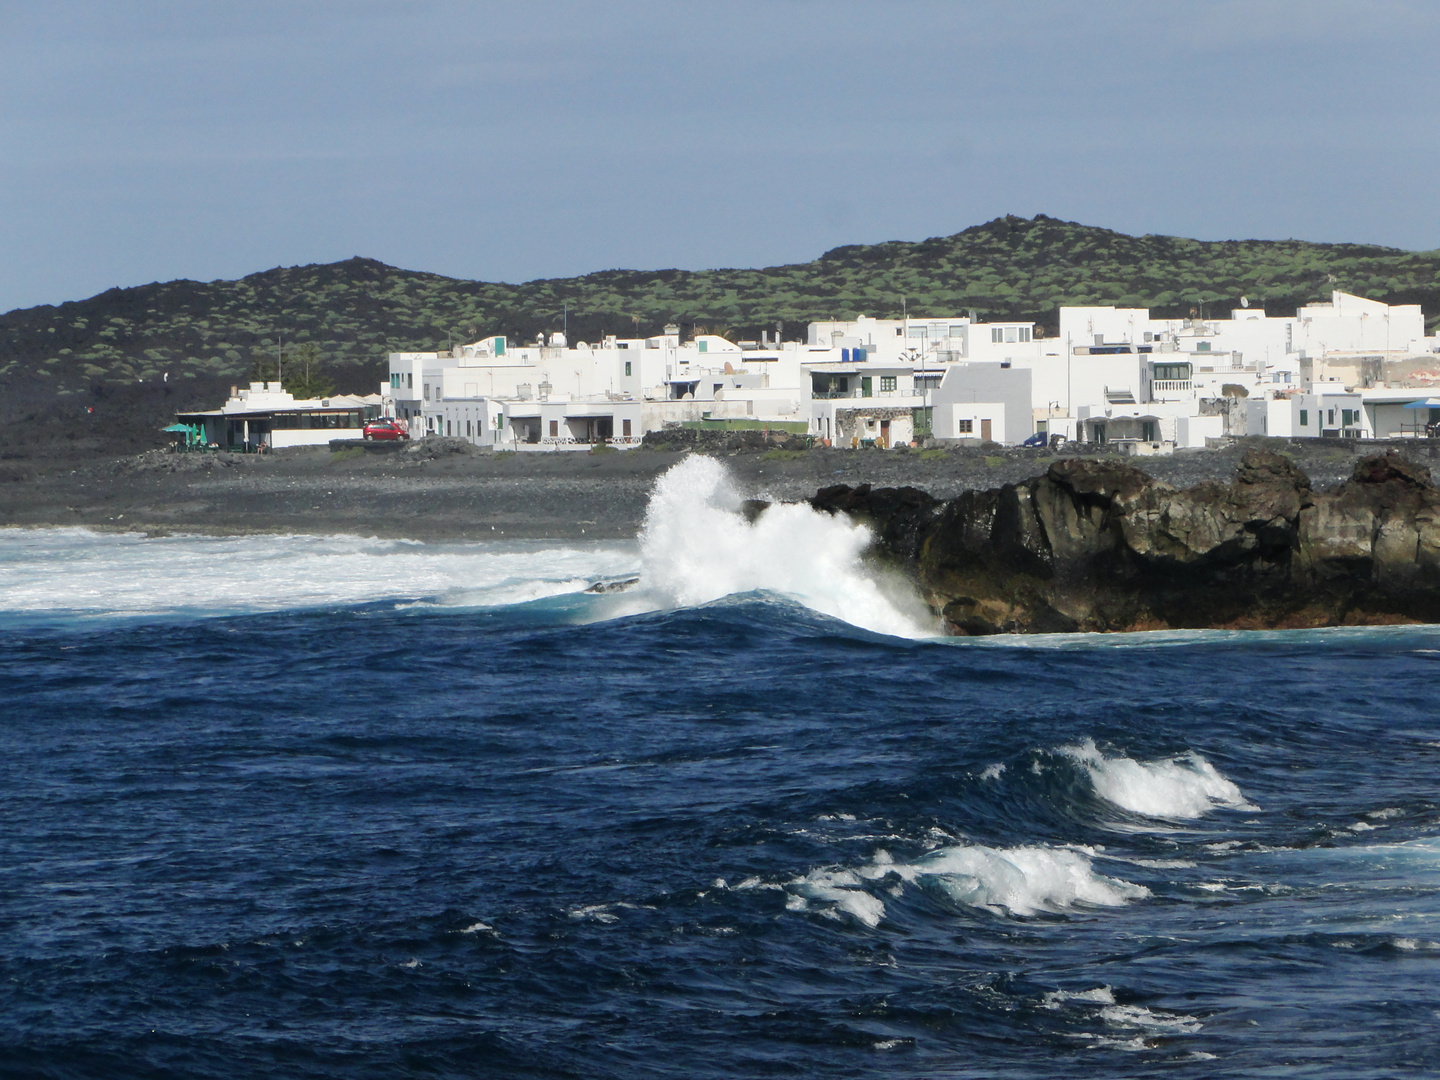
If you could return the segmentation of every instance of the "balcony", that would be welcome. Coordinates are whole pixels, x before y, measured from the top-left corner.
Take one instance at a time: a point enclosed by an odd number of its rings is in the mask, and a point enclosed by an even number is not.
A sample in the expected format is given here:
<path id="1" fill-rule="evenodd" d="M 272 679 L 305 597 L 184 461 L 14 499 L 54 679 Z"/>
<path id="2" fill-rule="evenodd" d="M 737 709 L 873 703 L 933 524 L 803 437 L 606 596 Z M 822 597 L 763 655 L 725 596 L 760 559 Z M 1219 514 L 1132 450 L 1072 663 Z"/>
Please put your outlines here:
<path id="1" fill-rule="evenodd" d="M 1188 380 L 1154 380 L 1151 384 L 1152 394 L 1173 393 L 1183 393 L 1192 391 L 1192 381 Z"/>

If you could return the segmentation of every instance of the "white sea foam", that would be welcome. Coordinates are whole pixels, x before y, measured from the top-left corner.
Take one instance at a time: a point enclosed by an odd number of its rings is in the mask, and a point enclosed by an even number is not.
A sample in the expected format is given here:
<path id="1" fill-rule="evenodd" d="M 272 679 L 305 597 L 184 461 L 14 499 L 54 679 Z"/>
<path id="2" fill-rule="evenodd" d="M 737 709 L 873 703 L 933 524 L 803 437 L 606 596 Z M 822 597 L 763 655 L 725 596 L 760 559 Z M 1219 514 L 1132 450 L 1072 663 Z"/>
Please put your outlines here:
<path id="1" fill-rule="evenodd" d="M 621 609 L 694 607 L 736 594 L 766 591 L 791 597 L 815 611 L 879 633 L 910 638 L 933 636 L 939 630 L 920 602 L 906 587 L 885 582 L 864 565 L 861 556 L 872 538 L 868 530 L 841 517 L 820 513 L 803 504 L 775 504 L 750 523 L 740 512 L 741 500 L 720 462 L 693 455 L 660 476 L 650 500 L 641 539 L 641 587 L 624 598 Z"/>
<path id="2" fill-rule="evenodd" d="M 1176 757 L 1144 762 L 1125 757 L 1106 757 L 1096 747 L 1093 741 L 1087 740 L 1083 744 L 1062 748 L 1061 752 L 1081 764 L 1087 771 L 1097 795 L 1116 806 L 1147 817 L 1163 819 L 1195 819 L 1217 807 L 1254 811 L 1259 809 L 1247 801 L 1238 786 L 1222 775 L 1204 758 L 1193 751 Z"/>
<path id="3" fill-rule="evenodd" d="M 820 913 L 834 919 L 847 914 L 868 927 L 876 927 L 886 913 L 883 901 L 865 891 L 863 879 L 851 870 L 815 870 L 806 876 L 790 883 L 791 894 L 787 899 L 787 909 L 799 911 L 808 910 L 812 900 L 826 905 L 819 908 Z"/>
<path id="4" fill-rule="evenodd" d="M 1115 907 L 1150 895 L 1149 889 L 1095 873 L 1088 857 L 1075 850 L 1035 846 L 995 849 L 979 846 L 960 846 L 937 850 L 905 867 L 893 867 L 907 881 L 931 880 L 950 899 L 969 906 L 1020 916 L 1060 911 L 1079 905 Z"/>
<path id="5" fill-rule="evenodd" d="M 1107 1005 L 1099 1011 L 1099 1015 L 1107 1024 L 1124 1029 L 1135 1029 L 1158 1034 L 1193 1034 L 1201 1029 L 1202 1023 L 1193 1016 L 1149 1009 L 1142 1006 L 1126 1005 Z"/>
<path id="6" fill-rule="evenodd" d="M 1393 940 L 1394 947 L 1403 951 L 1435 951 L 1440 950 L 1440 944 L 1433 941 L 1407 937 L 1400 937 Z"/>
<path id="7" fill-rule="evenodd" d="M 1158 1037 L 1196 1034 L 1204 1026 L 1196 1017 L 1143 1006 L 1117 1003 L 1111 986 L 1103 986 L 1083 991 L 1055 991 L 1044 994 L 1041 1007 L 1052 1010 L 1083 1010 L 1089 1015 L 1103 1022 L 1112 1033 L 1098 1034 L 1087 1032 L 1075 1033 L 1072 1037 L 1094 1040 L 1093 1046 L 1139 1051 L 1150 1048 L 1152 1040 Z"/>
<path id="8" fill-rule="evenodd" d="M 1057 1009 L 1067 1002 L 1077 1002 L 1091 1004 L 1114 1005 L 1115 1001 L 1112 989 L 1108 986 L 1102 986 L 1083 991 L 1055 991 L 1046 993 L 1042 1000 L 1042 1006 L 1049 1009 Z"/>
<path id="9" fill-rule="evenodd" d="M 1030 846 L 1002 849 L 979 846 L 955 846 L 936 850 L 912 862 L 896 862 L 883 850 L 876 853 L 873 863 L 855 870 L 818 870 L 789 883 L 791 910 L 807 910 L 818 901 L 821 913 L 836 917 L 847 914 L 868 926 L 877 926 L 886 913 L 884 902 L 867 890 L 892 875 L 904 883 L 930 888 L 958 904 L 1018 917 L 1061 912 L 1080 906 L 1117 907 L 1151 894 L 1145 887 L 1097 874 L 1085 854 L 1071 849 Z M 892 897 L 904 894 L 898 886 L 886 889 Z"/>
<path id="10" fill-rule="evenodd" d="M 81 529 L 0 530 L 0 614 L 9 619 L 42 617 L 129 618 L 242 614 L 391 600 L 399 602 L 423 598 L 430 605 L 469 607 L 506 605 L 584 589 L 596 581 L 638 573 L 638 551 L 634 543 L 568 544 L 504 541 L 434 544 L 345 536 L 146 537 L 138 534 L 103 534 Z"/>

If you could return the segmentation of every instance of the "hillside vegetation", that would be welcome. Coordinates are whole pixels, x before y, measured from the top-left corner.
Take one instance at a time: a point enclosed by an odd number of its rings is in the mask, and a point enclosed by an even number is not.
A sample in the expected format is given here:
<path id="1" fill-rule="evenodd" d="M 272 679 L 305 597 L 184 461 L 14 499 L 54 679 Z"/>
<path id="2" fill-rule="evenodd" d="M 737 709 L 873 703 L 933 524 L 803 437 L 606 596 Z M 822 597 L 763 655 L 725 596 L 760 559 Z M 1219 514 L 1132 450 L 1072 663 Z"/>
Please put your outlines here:
<path id="1" fill-rule="evenodd" d="M 1422 303 L 1432 326 L 1440 312 L 1440 252 L 1412 252 L 1376 246 L 1278 241 L 1205 242 L 1166 236 L 1136 237 L 1041 216 L 1031 219 L 1004 217 L 947 237 L 835 248 L 812 262 L 760 269 L 611 271 L 518 284 L 476 282 L 399 269 L 368 259 L 264 271 L 236 281 L 175 281 L 104 292 L 87 300 L 16 310 L 0 318 L 0 451 L 57 440 L 87 451 L 153 443 L 153 430 L 179 408 L 216 405 L 227 386 L 271 365 L 278 348 L 317 354 L 338 390 L 370 392 L 382 377 L 387 351 L 433 349 L 499 332 L 523 341 L 568 322 L 572 341 L 647 334 L 670 322 L 750 338 L 783 322 L 786 337 L 800 336 L 809 320 L 868 315 L 949 314 L 974 309 L 982 319 L 1030 318 L 1053 330 L 1064 304 L 1109 304 L 1150 307 L 1158 314 L 1225 313 L 1242 295 L 1273 313 L 1287 313 L 1338 288 L 1391 303 Z"/>

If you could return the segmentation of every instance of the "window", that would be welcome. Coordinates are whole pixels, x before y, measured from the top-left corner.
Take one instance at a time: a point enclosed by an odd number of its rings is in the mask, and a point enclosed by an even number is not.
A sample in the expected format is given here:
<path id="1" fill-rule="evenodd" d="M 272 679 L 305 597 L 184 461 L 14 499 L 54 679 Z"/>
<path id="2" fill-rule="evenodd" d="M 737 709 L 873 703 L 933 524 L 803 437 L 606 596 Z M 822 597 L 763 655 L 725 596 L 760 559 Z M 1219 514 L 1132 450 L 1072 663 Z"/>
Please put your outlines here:
<path id="1" fill-rule="evenodd" d="M 880 390 L 883 392 L 894 392 L 897 388 L 898 376 L 880 376 Z"/>
<path id="2" fill-rule="evenodd" d="M 992 343 L 1003 343 L 1004 337 L 1004 332 L 1003 328 L 997 327 L 992 327 L 991 332 L 991 339 Z"/>
<path id="3" fill-rule="evenodd" d="M 620 350 L 628 350 L 630 346 L 625 342 L 617 342 L 616 348 Z M 705 342 L 701 343 L 700 351 L 705 351 Z"/>
<path id="4" fill-rule="evenodd" d="M 965 327 L 962 325 L 950 325 L 948 329 L 948 336 L 951 338 L 958 338 L 964 336 Z"/>
<path id="5" fill-rule="evenodd" d="M 423 391 L 425 401 L 430 401 L 430 384 L 424 384 Z"/>
<path id="6" fill-rule="evenodd" d="M 413 373 L 406 373 L 406 384 L 408 389 L 413 389 Z"/>
<path id="7" fill-rule="evenodd" d="M 632 434 L 632 420 L 627 418 L 622 420 L 622 433 L 624 437 L 629 438 Z"/>
<path id="8" fill-rule="evenodd" d="M 1207 341 L 1202 341 L 1197 344 L 1197 352 L 1211 352 L 1211 343 Z"/>
<path id="9" fill-rule="evenodd" d="M 558 437 L 558 420 L 552 420 L 549 421 L 549 433 L 551 437 Z"/>
<path id="10" fill-rule="evenodd" d="M 452 424 L 450 420 L 446 420 L 445 425 L 445 433 L 447 437 L 451 436 L 453 434 L 452 429 Z"/>
<path id="11" fill-rule="evenodd" d="M 471 437 L 473 434 L 472 425 L 472 421 L 466 420 L 466 437 Z"/>
<path id="12" fill-rule="evenodd" d="M 973 420 L 969 419 L 962 419 L 957 421 L 957 434 L 968 434 L 973 433 Z"/>
<path id="13" fill-rule="evenodd" d="M 632 362 L 627 360 L 624 364 L 624 375 L 629 378 L 632 374 Z"/>
<path id="14" fill-rule="evenodd" d="M 1017 328 L 1013 327 L 1006 327 L 1004 333 L 1004 339 L 1006 343 L 1015 343 L 1017 340 Z"/>
<path id="15" fill-rule="evenodd" d="M 1158 381 L 1184 381 L 1189 379 L 1191 375 L 1191 368 L 1189 364 L 1182 363 L 1168 364 L 1158 364 L 1154 366 L 1153 378 Z"/>
<path id="16" fill-rule="evenodd" d="M 1328 423 L 1333 426 L 1335 422 L 1335 410 L 1332 408 L 1328 410 Z"/>
<path id="17" fill-rule="evenodd" d="M 1019 342 L 1030 342 L 1032 339 L 1032 327 L 1019 327 Z"/>
<path id="18" fill-rule="evenodd" d="M 1308 426 L 1308 410 L 1302 408 L 1299 413 L 1299 422 L 1301 427 Z"/>
<path id="19" fill-rule="evenodd" d="M 927 331 L 926 327 L 920 326 L 911 326 L 909 330 L 908 336 L 912 338 L 927 338 Z"/>
<path id="20" fill-rule="evenodd" d="M 1348 427 L 1358 423 L 1359 410 L 1352 410 L 1346 409 L 1342 411 L 1342 426 Z"/>

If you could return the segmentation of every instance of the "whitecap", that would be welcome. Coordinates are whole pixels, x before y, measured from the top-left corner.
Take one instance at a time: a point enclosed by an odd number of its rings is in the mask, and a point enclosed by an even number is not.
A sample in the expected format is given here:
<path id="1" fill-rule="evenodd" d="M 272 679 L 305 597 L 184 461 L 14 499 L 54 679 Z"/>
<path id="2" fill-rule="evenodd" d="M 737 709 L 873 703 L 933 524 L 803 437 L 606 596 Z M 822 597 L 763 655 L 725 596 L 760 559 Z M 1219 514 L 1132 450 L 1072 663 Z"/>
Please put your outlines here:
<path id="1" fill-rule="evenodd" d="M 1204 1026 L 1197 1018 L 1183 1014 L 1171 1013 L 1160 1010 L 1152 1010 L 1142 1006 L 1116 1004 L 1106 1006 L 1099 1010 L 1099 1016 L 1110 1026 L 1125 1029 L 1138 1029 L 1154 1033 L 1177 1034 L 1194 1034 Z"/>
<path id="2" fill-rule="evenodd" d="M 996 849 L 980 846 L 958 846 L 937 850 L 906 866 L 889 867 L 909 881 L 933 883 L 947 898 L 964 905 L 1016 916 L 1030 916 L 1046 912 L 1057 912 L 1080 906 L 1117 907 L 1152 894 L 1147 888 L 1095 873 L 1087 856 L 1075 850 L 1037 846 Z"/>
<path id="3" fill-rule="evenodd" d="M 833 918 L 845 913 L 870 928 L 878 925 L 885 915 L 885 905 L 880 899 L 863 890 L 861 878 L 849 870 L 814 870 L 805 877 L 791 882 L 789 886 L 791 893 L 786 902 L 787 910 L 802 911 L 810 909 L 812 900 L 828 905 L 818 909 L 821 914 Z"/>
<path id="4" fill-rule="evenodd" d="M 1111 1005 L 1116 1004 L 1112 988 L 1107 985 L 1082 991 L 1057 991 L 1047 992 L 1042 999 L 1042 1007 L 1049 1009 L 1058 1009 L 1064 1004 L 1070 1002 Z"/>
<path id="5" fill-rule="evenodd" d="M 1069 849 L 1032 846 L 998 849 L 972 845 L 937 849 L 912 862 L 896 862 L 885 850 L 877 851 L 871 864 L 857 869 L 820 869 L 787 884 L 789 910 L 809 910 L 814 902 L 825 905 L 819 910 L 834 917 L 847 913 L 868 926 L 877 926 L 886 913 L 885 903 L 867 890 L 889 880 L 884 890 L 894 898 L 904 894 L 899 882 L 931 889 L 956 904 L 1000 914 L 1023 917 L 1067 911 L 1079 907 L 1116 907 L 1150 896 L 1150 889 L 1096 873 L 1085 853 Z"/>
<path id="6" fill-rule="evenodd" d="M 1218 807 L 1255 811 L 1259 808 L 1247 801 L 1238 786 L 1218 772 L 1204 757 L 1193 751 L 1175 757 L 1146 762 L 1126 757 L 1106 757 L 1090 739 L 1079 745 L 1061 748 L 1060 752 L 1082 765 L 1088 774 L 1095 792 L 1100 798 L 1123 809 L 1148 817 L 1160 819 L 1194 819 Z"/>

